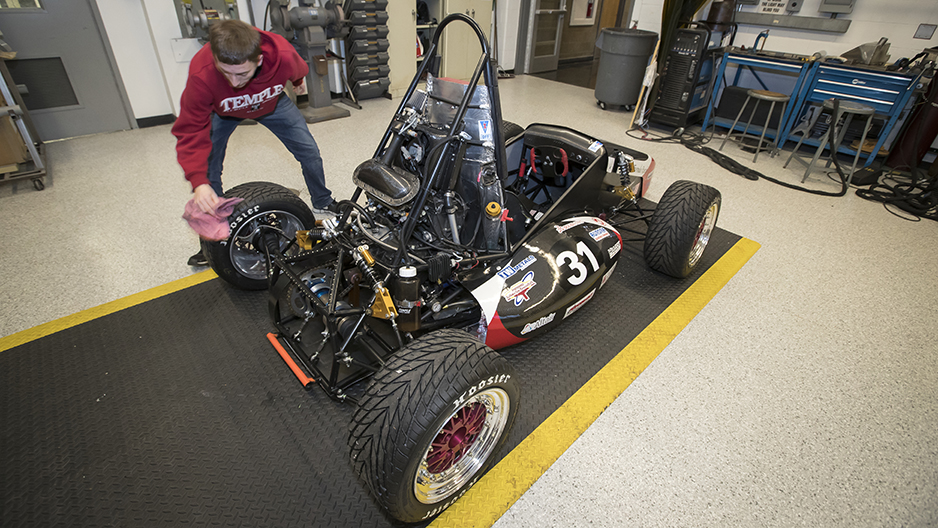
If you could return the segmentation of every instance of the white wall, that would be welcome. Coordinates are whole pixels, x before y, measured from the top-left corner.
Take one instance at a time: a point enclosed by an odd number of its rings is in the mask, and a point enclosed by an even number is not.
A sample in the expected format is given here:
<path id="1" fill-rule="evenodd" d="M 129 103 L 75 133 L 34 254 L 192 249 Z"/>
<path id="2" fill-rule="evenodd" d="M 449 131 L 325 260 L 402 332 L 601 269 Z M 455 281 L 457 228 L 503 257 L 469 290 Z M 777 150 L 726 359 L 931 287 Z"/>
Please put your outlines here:
<path id="1" fill-rule="evenodd" d="M 143 6 L 140 1 L 108 0 L 96 0 L 118 67 L 121 77 L 130 100 L 134 115 L 137 119 L 174 113 L 164 81 L 158 56 L 151 40 Z"/>
<path id="2" fill-rule="evenodd" d="M 769 50 L 810 55 L 818 51 L 824 51 L 830 55 L 838 55 L 867 42 L 875 42 L 881 37 L 888 37 L 892 62 L 902 57 L 911 57 L 925 48 L 938 46 L 938 32 L 929 40 L 913 39 L 913 34 L 920 23 L 938 24 L 938 3 L 934 0 L 856 0 L 852 14 L 838 14 L 837 18 L 851 21 L 848 31 L 844 34 L 760 26 L 740 25 L 734 45 L 751 47 L 759 33 L 768 29 L 770 34 L 763 49 Z M 637 0 L 632 18 L 637 19 L 639 28 L 660 32 L 663 0 Z M 829 15 L 816 12 L 821 0 L 804 0 L 800 11 L 794 16 L 827 18 Z M 709 11 L 709 4 L 698 13 L 696 19 L 704 19 Z M 742 11 L 758 12 L 757 6 L 741 6 Z"/>
<path id="3" fill-rule="evenodd" d="M 497 2 L 495 12 L 497 19 L 497 58 L 499 66 L 504 70 L 513 70 L 517 68 L 516 61 L 517 42 L 521 13 L 521 1 L 514 0 Z"/>
<path id="4" fill-rule="evenodd" d="M 656 32 L 660 35 L 662 23 L 662 18 L 663 0 L 635 0 L 633 7 L 631 19 L 627 25 L 629 27 L 633 27 L 633 22 L 637 21 L 637 28 L 644 30 Z"/>
<path id="5" fill-rule="evenodd" d="M 771 28 L 765 49 L 774 49 L 809 55 L 817 51 L 825 51 L 830 55 L 838 55 L 867 42 L 874 42 L 885 36 L 890 44 L 891 62 L 903 57 L 911 57 L 925 48 L 938 46 L 938 33 L 929 40 L 914 39 L 913 36 L 920 23 L 938 24 L 938 2 L 931 0 L 857 0 L 852 13 L 837 17 L 852 21 L 848 30 L 845 34 L 830 34 L 811 31 L 787 30 Z M 736 40 L 737 44 L 752 45 L 757 35 L 764 27 L 749 26 L 741 29 Z M 821 0 L 806 0 L 797 16 L 828 16 L 816 12 Z M 754 6 L 746 9 L 755 11 Z"/>
<path id="6" fill-rule="evenodd" d="M 96 0 L 124 83 L 137 119 L 178 113 L 179 101 L 186 82 L 189 60 L 200 45 L 193 39 L 183 39 L 173 2 L 169 0 Z M 520 1 L 496 2 L 498 21 L 498 61 L 502 69 L 510 70 L 515 68 L 516 45 L 520 18 Z M 254 23 L 260 28 L 263 24 L 267 0 L 252 0 L 250 7 L 247 0 L 239 0 L 238 4 L 241 20 L 250 21 L 250 8 L 254 8 Z"/>
<path id="7" fill-rule="evenodd" d="M 189 61 L 201 45 L 194 39 L 183 39 L 174 4 L 171 0 L 96 0 L 124 84 L 131 102 L 135 118 L 140 119 L 177 113 L 181 95 L 186 83 Z M 246 0 L 239 0 L 238 7 L 242 19 L 250 21 Z M 259 7 L 262 18 L 266 0 Z M 255 0 L 254 4 L 261 4 L 261 0 Z"/>
<path id="8" fill-rule="evenodd" d="M 197 47 L 190 39 L 182 39 L 173 3 L 167 0 L 96 0 L 136 118 L 141 118 L 176 113 L 188 71 L 188 59 Z M 882 36 L 889 38 L 891 61 L 912 56 L 927 47 L 938 46 L 938 33 L 929 40 L 912 39 L 919 22 L 938 24 L 938 3 L 934 0 L 857 0 L 853 13 L 837 17 L 852 20 L 849 30 L 844 34 L 771 27 L 765 49 L 810 55 L 822 50 L 832 55 L 840 54 L 861 44 L 878 40 Z M 496 2 L 498 21 L 498 58 L 500 66 L 505 70 L 516 69 L 516 45 L 520 15 L 520 1 Z M 662 0 L 636 0 L 631 20 L 638 20 L 638 28 L 660 32 Z M 736 41 L 737 45 L 751 46 L 759 32 L 767 28 L 760 26 L 740 26 Z M 798 16 L 826 16 L 816 12 L 821 0 L 805 0 Z M 265 0 L 253 0 L 255 23 L 259 26 L 263 24 Z M 238 0 L 242 20 L 249 20 L 247 0 Z M 710 7 L 706 5 L 698 14 L 698 18 L 704 18 Z M 755 6 L 742 6 L 743 10 L 756 11 Z"/>

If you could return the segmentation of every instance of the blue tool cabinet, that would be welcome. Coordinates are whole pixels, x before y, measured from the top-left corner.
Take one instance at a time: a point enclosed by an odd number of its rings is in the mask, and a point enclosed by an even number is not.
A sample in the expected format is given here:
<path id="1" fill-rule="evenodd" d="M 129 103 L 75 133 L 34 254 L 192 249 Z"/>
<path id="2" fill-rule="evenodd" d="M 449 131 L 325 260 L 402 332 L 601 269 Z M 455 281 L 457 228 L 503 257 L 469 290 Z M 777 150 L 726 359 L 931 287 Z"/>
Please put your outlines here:
<path id="1" fill-rule="evenodd" d="M 792 117 L 792 125 L 813 102 L 819 104 L 832 97 L 852 101 L 873 107 L 876 112 L 875 116 L 884 119 L 885 123 L 875 146 L 866 159 L 864 166 L 869 166 L 887 139 L 903 111 L 908 104 L 918 82 L 919 76 L 899 73 L 885 72 L 854 66 L 818 63 L 814 67 L 809 81 L 805 83 L 797 98 L 795 106 L 798 110 Z M 842 144 L 838 152 L 855 156 L 856 151 Z M 804 144 L 817 147 L 818 143 L 817 139 L 806 138 Z M 787 134 L 782 139 L 787 140 Z"/>
<path id="2" fill-rule="evenodd" d="M 870 165 L 879 151 L 883 146 L 910 100 L 919 80 L 920 74 L 894 73 L 868 67 L 796 60 L 761 55 L 757 53 L 740 53 L 728 52 L 723 55 L 715 81 L 716 87 L 708 107 L 702 127 L 703 132 L 716 120 L 713 112 L 718 90 L 729 66 L 736 66 L 736 74 L 731 85 L 738 83 L 742 69 L 751 69 L 754 74 L 758 71 L 787 73 L 796 77 L 788 110 L 779 125 L 779 130 L 767 130 L 767 137 L 779 136 L 778 146 L 782 146 L 789 138 L 791 131 L 811 104 L 819 104 L 829 98 L 838 98 L 872 106 L 876 112 L 875 117 L 885 121 L 874 148 L 866 158 L 864 166 Z M 838 151 L 844 154 L 855 155 L 856 151 L 842 144 Z M 803 144 L 818 147 L 818 139 L 806 138 Z M 767 86 L 756 76 L 763 89 L 773 90 L 772 86 Z"/>
<path id="3" fill-rule="evenodd" d="M 785 93 L 792 96 L 785 112 L 781 117 L 778 130 L 766 130 L 766 138 L 774 138 L 781 132 L 779 146 L 783 145 L 792 125 L 792 116 L 800 107 L 796 105 L 796 100 L 803 86 L 809 78 L 812 64 L 805 61 L 766 57 L 753 54 L 727 52 L 722 55 L 715 80 L 715 86 L 702 126 L 702 131 L 706 131 L 708 126 L 717 121 L 714 111 L 718 93 L 724 79 L 728 79 L 727 70 L 735 67 L 735 74 L 731 83 L 727 82 L 727 86 L 737 86 L 740 81 L 743 70 L 748 69 L 761 89 Z M 791 91 L 768 86 L 760 77 L 771 73 L 786 75 L 794 79 Z M 725 122 L 721 119 L 719 124 L 727 128 L 732 124 L 732 119 Z M 742 130 L 744 123 L 739 123 L 736 130 Z M 751 128 L 757 132 L 761 132 L 761 128 Z"/>

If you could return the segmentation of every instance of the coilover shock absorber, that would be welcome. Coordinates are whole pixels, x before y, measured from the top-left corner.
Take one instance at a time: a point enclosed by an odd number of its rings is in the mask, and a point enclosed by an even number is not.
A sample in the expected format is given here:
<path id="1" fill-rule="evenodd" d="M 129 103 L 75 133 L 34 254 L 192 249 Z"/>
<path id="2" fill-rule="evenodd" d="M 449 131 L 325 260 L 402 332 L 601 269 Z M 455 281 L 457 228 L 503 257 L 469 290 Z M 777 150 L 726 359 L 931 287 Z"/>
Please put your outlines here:
<path id="1" fill-rule="evenodd" d="M 401 338 L 396 319 L 398 315 L 389 291 L 382 280 L 378 277 L 374 270 L 375 260 L 371 254 L 367 245 L 362 245 L 352 249 L 352 254 L 353 258 L 365 277 L 373 284 L 373 290 L 375 294 L 375 298 L 371 308 L 371 316 L 381 319 L 386 319 L 390 321 L 401 347 L 403 347 L 403 342 Z"/>
<path id="2" fill-rule="evenodd" d="M 634 161 L 633 157 L 620 151 L 616 157 L 616 170 L 620 177 L 620 185 L 614 188 L 614 192 L 621 197 L 634 203 L 637 197 L 630 187 L 630 173 L 635 170 Z"/>

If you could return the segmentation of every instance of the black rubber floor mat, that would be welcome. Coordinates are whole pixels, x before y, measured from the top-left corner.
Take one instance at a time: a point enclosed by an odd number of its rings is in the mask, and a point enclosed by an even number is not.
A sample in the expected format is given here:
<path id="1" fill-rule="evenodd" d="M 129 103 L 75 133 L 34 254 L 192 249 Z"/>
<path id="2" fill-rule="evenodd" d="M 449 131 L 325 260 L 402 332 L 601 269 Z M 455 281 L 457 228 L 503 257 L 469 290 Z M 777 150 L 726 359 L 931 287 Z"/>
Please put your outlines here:
<path id="1" fill-rule="evenodd" d="M 306 393 L 264 337 L 269 330 L 266 292 L 238 292 L 219 280 L 212 280 L 59 332 L 0 353 L 0 412 L 4 420 L 0 439 L 0 466 L 3 470 L 0 522 L 3 526 L 150 526 L 154 525 L 219 526 L 397 526 L 380 511 L 350 468 L 346 445 L 347 427 L 353 407 L 333 402 L 317 387 Z M 615 273 L 599 294 L 566 324 L 540 338 L 502 351 L 522 377 L 522 408 L 503 455 L 516 445 L 613 357 L 740 238 L 717 229 L 696 276 L 680 281 L 649 271 L 643 261 L 640 244 L 626 244 Z"/>

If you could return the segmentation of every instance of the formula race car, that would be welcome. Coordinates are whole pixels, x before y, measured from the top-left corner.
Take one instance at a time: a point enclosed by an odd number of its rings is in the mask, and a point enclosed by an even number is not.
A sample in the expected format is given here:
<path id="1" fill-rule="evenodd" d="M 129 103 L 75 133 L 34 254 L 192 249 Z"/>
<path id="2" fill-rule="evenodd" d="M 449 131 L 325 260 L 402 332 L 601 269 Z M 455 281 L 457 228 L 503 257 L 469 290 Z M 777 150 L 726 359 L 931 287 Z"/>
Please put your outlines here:
<path id="1" fill-rule="evenodd" d="M 305 387 L 319 386 L 333 399 L 357 404 L 348 437 L 351 465 L 391 517 L 407 522 L 423 521 L 446 509 L 485 473 L 506 438 L 520 407 L 519 382 L 509 363 L 496 350 L 542 335 L 566 320 L 597 295 L 614 272 L 625 233 L 644 236 L 644 256 L 650 268 L 675 277 L 687 277 L 699 263 L 717 219 L 722 199 L 716 188 L 681 180 L 666 191 L 652 214 L 638 204 L 651 182 L 655 161 L 643 153 L 560 126 L 533 124 L 525 128 L 502 120 L 494 61 L 481 29 L 468 16 L 457 14 L 442 20 L 426 55 L 433 58 L 442 31 L 452 23 L 468 24 L 478 37 L 483 54 L 468 84 L 436 77 L 432 60 L 424 61 L 374 154 L 354 171 L 355 194 L 338 204 L 339 215 L 318 219 L 292 191 L 268 182 L 250 182 L 231 189 L 225 196 L 243 198 L 230 217 L 231 237 L 218 243 L 203 242 L 203 250 L 217 275 L 240 289 L 269 289 L 269 312 L 276 330 L 267 337 Z M 630 230 L 628 222 L 645 222 L 647 229 Z"/>

